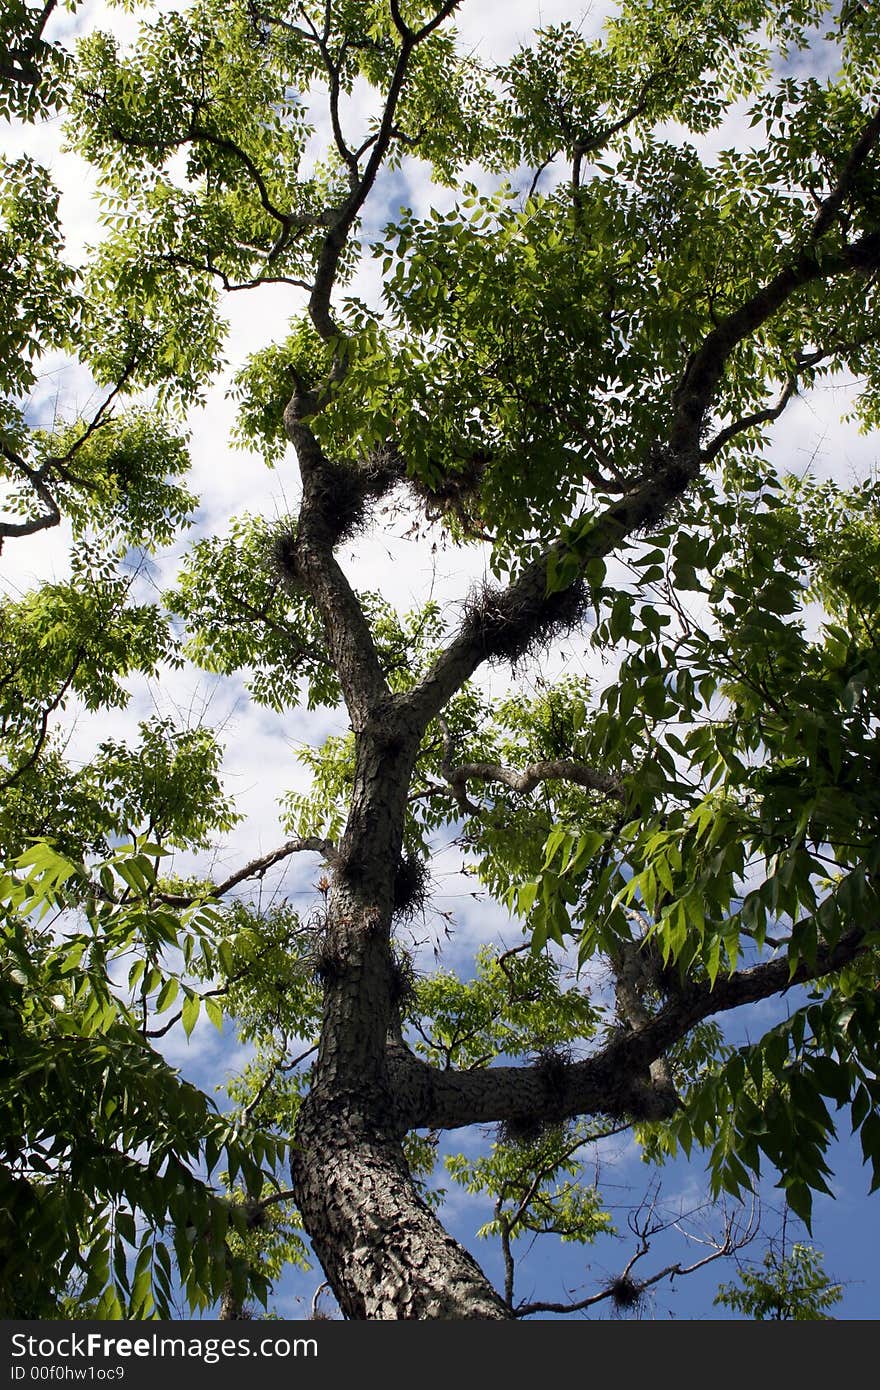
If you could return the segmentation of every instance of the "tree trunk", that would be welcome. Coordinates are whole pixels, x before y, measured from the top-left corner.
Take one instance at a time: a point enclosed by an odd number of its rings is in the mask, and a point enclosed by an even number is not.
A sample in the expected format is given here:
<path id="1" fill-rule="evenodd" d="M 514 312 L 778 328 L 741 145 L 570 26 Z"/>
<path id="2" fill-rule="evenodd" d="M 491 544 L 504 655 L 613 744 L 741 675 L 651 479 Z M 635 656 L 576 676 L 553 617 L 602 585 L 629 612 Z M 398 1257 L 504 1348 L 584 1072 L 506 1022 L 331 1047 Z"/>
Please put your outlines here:
<path id="1" fill-rule="evenodd" d="M 364 1114 L 364 1097 L 315 1091 L 305 1100 L 297 1127 L 292 1172 L 299 1207 L 317 1255 L 345 1316 L 351 1319 L 509 1319 L 513 1315 L 470 1255 L 447 1233 L 414 1188 L 397 1136 Z"/>
<path id="2" fill-rule="evenodd" d="M 388 1042 L 397 1025 L 401 981 L 391 944 L 396 878 L 400 863 L 406 793 L 421 732 L 396 711 L 380 710 L 356 738 L 356 767 L 349 819 L 334 874 L 317 964 L 324 987 L 323 1027 L 312 1089 L 302 1105 L 294 1136 L 293 1187 L 306 1230 L 345 1317 L 353 1319 L 508 1319 L 513 1315 L 469 1254 L 444 1229 L 414 1187 L 400 1143 L 405 1127 L 388 1076 Z"/>

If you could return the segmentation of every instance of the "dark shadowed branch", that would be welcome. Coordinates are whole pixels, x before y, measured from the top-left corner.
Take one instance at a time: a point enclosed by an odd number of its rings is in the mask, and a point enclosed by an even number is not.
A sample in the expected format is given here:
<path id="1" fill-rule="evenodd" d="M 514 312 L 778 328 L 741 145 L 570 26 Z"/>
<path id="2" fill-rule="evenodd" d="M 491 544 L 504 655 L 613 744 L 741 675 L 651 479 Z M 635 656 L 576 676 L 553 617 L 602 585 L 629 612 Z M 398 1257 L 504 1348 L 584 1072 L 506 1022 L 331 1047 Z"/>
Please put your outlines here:
<path id="1" fill-rule="evenodd" d="M 549 1097 L 540 1066 L 494 1067 L 479 1071 L 456 1072 L 433 1068 L 399 1047 L 389 1048 L 389 1063 L 402 1127 L 452 1128 L 507 1119 L 560 1121 L 580 1115 L 603 1113 L 613 1118 L 658 1119 L 673 1114 L 676 1104 L 664 1085 L 655 1083 L 650 1067 L 703 1020 L 782 993 L 788 987 L 819 980 L 842 969 L 873 947 L 868 931 L 860 928 L 845 935 L 834 947 L 820 946 L 813 967 L 802 963 L 793 970 L 788 959 L 773 960 L 717 979 L 713 987 L 706 981 L 686 983 L 672 1000 L 638 1027 L 615 1035 L 606 1046 L 589 1058 L 565 1065 L 554 1079 L 553 1095 Z"/>

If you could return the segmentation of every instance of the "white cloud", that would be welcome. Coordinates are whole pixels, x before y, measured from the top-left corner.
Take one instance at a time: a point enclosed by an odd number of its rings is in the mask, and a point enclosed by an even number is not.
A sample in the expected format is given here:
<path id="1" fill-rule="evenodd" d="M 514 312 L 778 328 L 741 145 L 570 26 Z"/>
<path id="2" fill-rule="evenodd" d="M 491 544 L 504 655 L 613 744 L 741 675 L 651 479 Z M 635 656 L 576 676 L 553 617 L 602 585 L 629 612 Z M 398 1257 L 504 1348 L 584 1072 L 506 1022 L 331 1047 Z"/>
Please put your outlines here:
<path id="1" fill-rule="evenodd" d="M 471 46 L 485 62 L 505 62 L 519 46 L 528 43 L 536 28 L 553 26 L 565 22 L 571 23 L 588 37 L 598 33 L 604 18 L 614 7 L 605 1 L 595 4 L 574 3 L 570 0 L 510 0 L 500 7 L 497 0 L 467 0 L 459 12 L 458 25 L 464 47 Z"/>

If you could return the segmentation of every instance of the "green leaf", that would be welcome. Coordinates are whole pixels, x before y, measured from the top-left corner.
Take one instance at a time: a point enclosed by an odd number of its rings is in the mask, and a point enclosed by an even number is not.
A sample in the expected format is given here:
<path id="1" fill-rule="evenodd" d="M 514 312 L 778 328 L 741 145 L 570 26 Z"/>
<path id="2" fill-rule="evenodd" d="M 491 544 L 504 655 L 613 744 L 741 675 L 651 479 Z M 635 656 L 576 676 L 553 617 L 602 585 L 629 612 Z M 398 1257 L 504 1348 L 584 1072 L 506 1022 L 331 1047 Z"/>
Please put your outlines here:
<path id="1" fill-rule="evenodd" d="M 164 983 L 160 989 L 154 1005 L 155 1013 L 160 1014 L 172 1006 L 176 1000 L 180 987 L 178 979 L 170 976 Z"/>
<path id="2" fill-rule="evenodd" d="M 223 1025 L 223 1014 L 220 1007 L 215 1000 L 209 997 L 204 997 L 203 1002 L 206 1014 L 210 1020 L 219 1031 L 222 1031 Z"/>
<path id="3" fill-rule="evenodd" d="M 198 995 L 194 993 L 188 993 L 183 1001 L 181 1020 L 187 1039 L 191 1035 L 198 1019 L 201 1007 L 201 1001 Z"/>

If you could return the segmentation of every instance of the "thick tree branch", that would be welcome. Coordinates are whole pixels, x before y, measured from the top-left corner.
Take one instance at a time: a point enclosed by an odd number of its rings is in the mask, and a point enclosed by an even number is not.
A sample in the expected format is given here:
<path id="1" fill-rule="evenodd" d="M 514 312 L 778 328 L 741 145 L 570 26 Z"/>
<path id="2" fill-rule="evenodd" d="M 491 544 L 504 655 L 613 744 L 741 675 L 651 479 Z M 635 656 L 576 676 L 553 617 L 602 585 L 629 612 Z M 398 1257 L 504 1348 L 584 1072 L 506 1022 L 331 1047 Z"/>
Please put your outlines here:
<path id="1" fill-rule="evenodd" d="M 413 1128 L 452 1129 L 475 1124 L 538 1120 L 553 1123 L 585 1114 L 604 1114 L 614 1119 L 660 1119 L 670 1114 L 667 1097 L 656 1095 L 645 1072 L 635 1077 L 624 1061 L 615 1066 L 604 1062 L 604 1054 L 565 1066 L 549 1083 L 545 1069 L 537 1065 L 520 1067 L 505 1066 L 465 1071 L 434 1068 L 399 1046 L 389 1046 L 388 1061 L 391 1084 L 396 1099 L 398 1122 L 403 1131 Z"/>
<path id="2" fill-rule="evenodd" d="M 341 515 L 347 503 L 356 512 L 368 487 L 357 493 L 363 482 L 353 467 L 333 467 L 321 449 L 311 429 L 297 418 L 294 400 L 285 413 L 287 431 L 296 449 L 303 485 L 303 495 L 297 527 L 287 554 L 290 565 L 289 582 L 304 585 L 314 600 L 321 615 L 331 660 L 336 670 L 354 727 L 362 727 L 372 712 L 389 694 L 366 614 L 332 552 L 340 537 Z"/>
<path id="3" fill-rule="evenodd" d="M 453 784 L 463 784 L 470 780 L 495 781 L 520 794 L 528 794 L 545 781 L 565 781 L 622 801 L 624 794 L 617 778 L 574 760 L 561 759 L 544 761 L 532 764 L 520 771 L 497 764 L 482 762 L 466 763 L 452 768 L 448 779 Z"/>
<path id="4" fill-rule="evenodd" d="M 525 648 L 546 634 L 562 630 L 579 618 L 576 584 L 561 593 L 548 593 L 548 580 L 554 565 L 571 558 L 571 548 L 567 539 L 559 539 L 524 569 L 518 578 L 481 605 L 475 602 L 470 615 L 422 681 L 398 701 L 410 710 L 424 729 L 484 661 L 505 657 L 513 632 L 521 633 Z M 579 565 L 583 573 L 591 560 L 609 555 L 629 533 L 655 525 L 673 501 L 684 492 L 698 474 L 699 456 L 695 451 L 677 456 L 662 455 L 660 465 L 624 498 L 613 503 L 592 522 L 588 535 L 582 535 L 578 544 Z"/>
<path id="5" fill-rule="evenodd" d="M 325 239 L 319 258 L 309 305 L 309 313 L 316 330 L 325 341 L 338 345 L 342 336 L 329 308 L 340 260 L 351 230 L 374 184 L 395 133 L 395 115 L 412 53 L 457 7 L 461 0 L 447 0 L 435 17 L 416 32 L 408 29 L 399 14 L 395 22 L 401 37 L 401 44 L 369 159 L 361 175 L 355 157 L 348 149 L 331 102 L 331 117 L 334 121 L 334 134 L 341 156 L 349 168 L 353 189 Z M 337 375 L 345 369 L 341 357 L 337 365 Z M 332 81 L 334 68 L 332 64 L 327 68 Z M 326 34 L 322 46 L 326 50 Z"/>
<path id="6" fill-rule="evenodd" d="M 400 8 L 399 0 L 390 0 L 390 9 L 392 20 L 401 38 L 405 40 L 410 40 L 412 36 L 412 32 L 403 19 Z"/>
<path id="7" fill-rule="evenodd" d="M 813 240 L 818 240 L 829 230 L 840 211 L 856 176 L 880 137 L 880 107 L 869 122 L 868 122 L 846 161 L 834 188 L 821 204 L 812 225 L 811 233 Z"/>
<path id="8" fill-rule="evenodd" d="M 699 1023 L 712 1016 L 780 994 L 792 986 L 825 978 L 861 956 L 867 951 L 865 930 L 848 933 L 833 947 L 820 947 L 814 967 L 800 964 L 792 974 L 787 958 L 765 963 L 717 980 L 713 988 L 705 981 L 683 986 L 679 994 L 640 1028 L 618 1035 L 601 1051 L 587 1059 L 569 1064 L 554 1080 L 551 1092 L 540 1067 L 497 1067 L 478 1072 L 456 1072 L 432 1068 L 398 1047 L 389 1049 L 389 1062 L 402 1128 L 448 1128 L 513 1119 L 562 1120 L 584 1114 L 604 1113 L 613 1117 L 660 1118 L 671 1114 L 669 1095 L 650 1081 L 650 1067 Z"/>
<path id="9" fill-rule="evenodd" d="M 57 0 L 47 0 L 37 18 L 33 29 L 20 46 L 7 48 L 5 55 L 0 58 L 0 79 L 10 81 L 19 85 L 36 87 L 42 81 L 42 74 L 34 58 L 42 44 L 42 36 L 48 21 L 57 6 Z"/>
<path id="10" fill-rule="evenodd" d="M 53 501 L 52 510 L 20 523 L 4 522 L 0 520 L 0 552 L 2 552 L 3 540 L 7 538 L 13 538 L 33 535 L 43 530 L 52 528 L 60 524 L 60 513 Z"/>
<path id="11" fill-rule="evenodd" d="M 490 762 L 476 762 L 457 764 L 454 759 L 454 743 L 443 715 L 437 715 L 437 721 L 443 738 L 444 748 L 441 770 L 447 785 L 435 783 L 416 794 L 421 798 L 445 795 L 451 791 L 463 811 L 468 814 L 479 814 L 483 808 L 470 800 L 466 790 L 468 781 L 498 782 L 519 794 L 527 795 L 543 782 L 555 780 L 565 781 L 622 801 L 624 794 L 619 780 L 584 763 L 571 759 L 546 760 L 532 764 L 521 771 Z"/>
<path id="12" fill-rule="evenodd" d="M 813 248 L 802 251 L 794 260 L 757 291 L 738 309 L 730 314 L 708 335 L 692 358 L 674 397 L 673 423 L 669 435 L 672 452 L 678 453 L 697 448 L 703 423 L 730 355 L 737 346 L 766 322 L 800 289 L 812 283 L 822 282 L 846 274 L 869 274 L 880 268 L 880 232 L 871 232 L 837 253 L 823 254 Z"/>
<path id="13" fill-rule="evenodd" d="M 652 467 L 628 494 L 601 513 L 577 545 L 581 574 L 592 560 L 606 556 L 634 531 L 652 527 L 697 477 L 702 460 L 700 440 L 705 418 L 728 361 L 736 346 L 770 319 L 801 287 L 847 274 L 868 274 L 880 268 L 880 230 L 829 254 L 815 240 L 709 333 L 691 359 L 672 398 L 672 419 L 668 445 L 657 447 Z M 423 681 L 401 700 L 424 728 L 442 710 L 449 699 L 486 659 L 506 655 L 518 628 L 528 640 L 564 627 L 565 596 L 548 592 L 553 563 L 572 557 L 566 540 L 559 540 L 523 570 L 507 589 L 476 606 Z M 880 133 L 880 121 L 874 119 L 865 130 L 840 180 L 846 188 Z M 574 598 L 576 583 L 568 591 Z"/>
<path id="14" fill-rule="evenodd" d="M 437 714 L 437 721 L 443 741 L 443 752 L 441 766 L 441 772 L 446 781 L 446 787 L 440 786 L 435 789 L 442 794 L 447 794 L 447 789 L 451 790 L 463 814 L 470 815 L 480 814 L 480 807 L 467 796 L 466 783 L 456 777 L 456 771 L 454 759 L 454 741 L 447 722 L 442 714 Z"/>
<path id="15" fill-rule="evenodd" d="M 426 21 L 425 25 L 414 35 L 414 43 L 419 44 L 441 25 L 461 4 L 463 0 L 446 0 L 437 13 L 430 21 Z"/>
<path id="16" fill-rule="evenodd" d="M 651 954 L 652 942 L 623 941 L 617 952 L 611 955 L 610 962 L 615 982 L 615 996 L 618 1015 L 624 1026 L 632 1032 L 638 1032 L 650 1023 L 651 1015 L 645 1004 L 645 995 L 658 984 Z M 658 1094 L 665 1094 L 672 1109 L 676 1108 L 679 1102 L 668 1060 L 664 1054 L 650 1062 L 649 1074 Z"/>
<path id="17" fill-rule="evenodd" d="M 818 980 L 836 972 L 867 952 L 868 930 L 858 929 L 845 934 L 834 947 L 823 946 L 818 949 L 814 967 L 801 962 L 793 971 L 788 957 L 767 962 L 716 980 L 714 987 L 705 982 L 683 986 L 678 994 L 641 1030 L 623 1043 L 628 1057 L 637 1063 L 644 1057 L 647 1063 L 660 1056 L 701 1022 L 715 1014 L 729 1011 L 779 994 L 796 985 Z M 619 1044 L 614 1044 L 608 1051 L 609 1056 Z"/>

